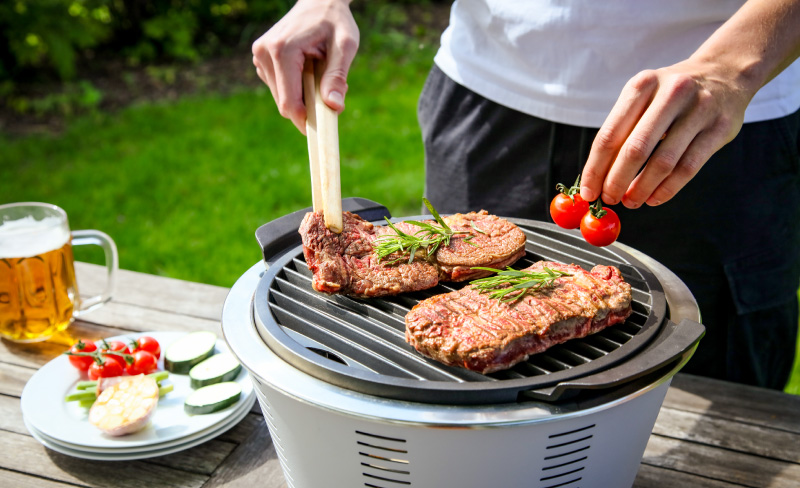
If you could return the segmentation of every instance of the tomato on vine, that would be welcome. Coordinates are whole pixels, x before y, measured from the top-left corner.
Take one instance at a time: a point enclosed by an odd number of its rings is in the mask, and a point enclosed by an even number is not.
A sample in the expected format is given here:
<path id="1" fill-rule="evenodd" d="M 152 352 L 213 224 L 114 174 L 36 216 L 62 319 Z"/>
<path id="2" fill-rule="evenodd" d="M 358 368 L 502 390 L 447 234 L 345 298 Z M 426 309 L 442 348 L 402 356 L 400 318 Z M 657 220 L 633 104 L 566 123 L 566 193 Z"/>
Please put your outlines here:
<path id="1" fill-rule="evenodd" d="M 138 350 L 133 353 L 133 361 L 126 366 L 126 372 L 130 375 L 149 374 L 157 370 L 157 358 L 150 352 L 143 350 Z"/>
<path id="2" fill-rule="evenodd" d="M 136 339 L 130 341 L 131 347 L 131 353 L 135 353 L 141 350 L 146 351 L 154 355 L 156 359 L 159 359 L 161 351 L 160 345 L 157 340 L 152 337 L 148 336 L 141 336 Z"/>
<path id="3" fill-rule="evenodd" d="M 87 371 L 93 362 L 93 358 L 90 356 L 70 355 L 69 358 L 70 363 L 76 368 L 81 371 Z M 96 345 L 92 342 L 84 342 L 80 340 L 70 348 L 69 352 L 74 354 L 81 353 L 90 353 L 97 350 Z"/>
<path id="4" fill-rule="evenodd" d="M 111 358 L 119 363 L 123 370 L 127 367 L 127 363 L 125 355 L 130 355 L 130 350 L 124 342 L 114 340 L 108 341 L 102 338 L 101 342 L 100 353 Z M 110 352 L 113 354 L 105 354 Z"/>
<path id="5" fill-rule="evenodd" d="M 575 229 L 579 227 L 584 216 L 589 210 L 589 203 L 582 199 L 580 195 L 580 174 L 572 187 L 568 188 L 564 185 L 560 183 L 555 187 L 559 192 L 550 203 L 550 213 L 553 220 L 558 226 L 568 229 Z"/>
<path id="6" fill-rule="evenodd" d="M 606 246 L 617 240 L 621 230 L 621 223 L 619 217 L 612 209 L 602 206 L 602 200 L 599 199 L 591 205 L 590 209 L 583 217 L 580 222 L 580 227 L 581 233 L 586 241 L 591 244 L 598 247 Z"/>
<path id="7" fill-rule="evenodd" d="M 96 380 L 101 377 L 110 377 L 121 376 L 124 371 L 124 367 L 112 356 L 102 356 L 93 360 L 93 361 L 88 370 L 88 375 L 91 380 Z"/>

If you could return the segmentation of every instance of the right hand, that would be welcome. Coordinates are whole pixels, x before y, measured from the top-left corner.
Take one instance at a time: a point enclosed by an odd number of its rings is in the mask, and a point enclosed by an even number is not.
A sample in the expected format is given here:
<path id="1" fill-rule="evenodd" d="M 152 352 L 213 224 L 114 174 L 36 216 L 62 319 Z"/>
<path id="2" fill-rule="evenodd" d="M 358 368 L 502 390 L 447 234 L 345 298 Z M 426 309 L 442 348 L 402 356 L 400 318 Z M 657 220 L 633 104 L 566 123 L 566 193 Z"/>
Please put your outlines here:
<path id="1" fill-rule="evenodd" d="M 252 45 L 253 62 L 257 69 L 258 76 L 267 84 L 282 116 L 289 119 L 305 135 L 306 110 L 303 100 L 302 72 L 307 57 L 326 61 L 326 66 L 320 82 L 320 89 L 324 102 L 332 109 L 340 113 L 344 108 L 344 97 L 348 88 L 346 80 L 350 66 L 358 48 L 359 32 L 349 7 L 350 0 L 299 0 L 285 16 Z"/>

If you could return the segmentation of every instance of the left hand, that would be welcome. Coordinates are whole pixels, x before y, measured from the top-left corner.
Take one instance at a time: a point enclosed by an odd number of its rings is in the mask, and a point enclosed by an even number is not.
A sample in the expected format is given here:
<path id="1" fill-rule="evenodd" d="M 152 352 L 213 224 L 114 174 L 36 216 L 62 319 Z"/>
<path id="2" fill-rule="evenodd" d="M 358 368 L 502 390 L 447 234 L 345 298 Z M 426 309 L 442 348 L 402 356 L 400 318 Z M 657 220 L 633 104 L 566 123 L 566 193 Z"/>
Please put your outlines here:
<path id="1" fill-rule="evenodd" d="M 672 66 L 640 72 L 628 82 L 595 139 L 581 177 L 581 198 L 591 202 L 601 196 L 606 204 L 622 203 L 629 208 L 638 208 L 643 204 L 658 205 L 669 200 L 694 177 L 713 154 L 736 136 L 741 128 L 745 110 L 755 91 L 740 80 L 735 71 L 711 60 L 691 58 Z"/>

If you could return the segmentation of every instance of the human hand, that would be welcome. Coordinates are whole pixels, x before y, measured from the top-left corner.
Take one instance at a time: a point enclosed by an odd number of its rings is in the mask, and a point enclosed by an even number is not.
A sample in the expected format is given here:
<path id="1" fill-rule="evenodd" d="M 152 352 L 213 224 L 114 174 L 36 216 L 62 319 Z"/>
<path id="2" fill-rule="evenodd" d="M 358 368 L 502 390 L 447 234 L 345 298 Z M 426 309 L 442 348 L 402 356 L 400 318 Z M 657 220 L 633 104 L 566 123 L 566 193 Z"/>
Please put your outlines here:
<path id="1" fill-rule="evenodd" d="M 623 89 L 619 98 L 594 140 L 581 180 L 581 198 L 591 202 L 601 196 L 606 204 L 622 203 L 629 208 L 637 208 L 645 203 L 652 206 L 668 201 L 693 178 L 714 153 L 734 138 L 741 128 L 745 110 L 756 90 L 742 81 L 737 72 L 709 59 L 691 58 L 672 66 L 656 70 L 643 71 L 632 78 Z"/>
<path id="2" fill-rule="evenodd" d="M 306 109 L 303 100 L 302 72 L 306 58 L 325 60 L 326 64 L 320 83 L 320 91 L 325 104 L 339 113 L 344 109 L 344 97 L 348 88 L 346 80 L 350 66 L 358 48 L 359 38 L 358 28 L 349 9 L 350 0 L 299 0 L 285 16 L 252 45 L 253 62 L 262 81 L 267 84 L 282 116 L 290 119 L 301 132 L 305 134 Z"/>

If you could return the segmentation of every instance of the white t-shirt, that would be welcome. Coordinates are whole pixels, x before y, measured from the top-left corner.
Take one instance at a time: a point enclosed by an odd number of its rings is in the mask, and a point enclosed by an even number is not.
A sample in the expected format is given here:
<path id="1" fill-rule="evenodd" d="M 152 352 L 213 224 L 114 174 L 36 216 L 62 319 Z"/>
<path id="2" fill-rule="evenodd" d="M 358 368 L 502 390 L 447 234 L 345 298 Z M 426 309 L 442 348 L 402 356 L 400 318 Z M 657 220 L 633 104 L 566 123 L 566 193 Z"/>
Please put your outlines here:
<path id="1" fill-rule="evenodd" d="M 456 82 L 497 103 L 540 118 L 577 126 L 600 127 L 616 101 L 625 83 L 635 74 L 645 69 L 665 67 L 687 58 L 727 19 L 743 4 L 741 0 L 456 0 L 451 11 L 450 24 L 443 34 L 435 62 L 443 72 Z M 745 122 L 767 120 L 791 114 L 800 108 L 800 60 L 785 70 L 757 93 L 746 111 Z"/>

